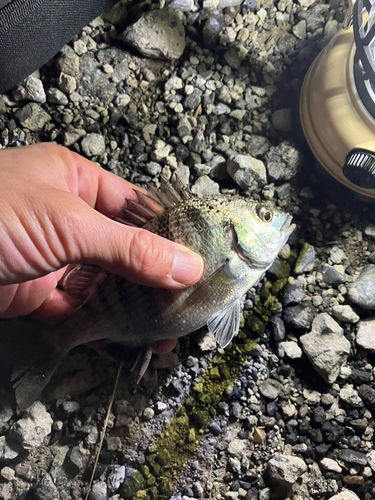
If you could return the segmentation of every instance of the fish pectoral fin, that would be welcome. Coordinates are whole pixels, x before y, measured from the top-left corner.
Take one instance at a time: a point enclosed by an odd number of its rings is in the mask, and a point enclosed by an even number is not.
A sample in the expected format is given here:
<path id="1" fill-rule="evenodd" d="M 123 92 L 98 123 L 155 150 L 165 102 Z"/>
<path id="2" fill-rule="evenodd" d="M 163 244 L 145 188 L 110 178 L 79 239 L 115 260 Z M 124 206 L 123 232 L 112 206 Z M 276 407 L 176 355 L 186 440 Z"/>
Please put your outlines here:
<path id="1" fill-rule="evenodd" d="M 238 299 L 223 309 L 213 314 L 207 322 L 207 326 L 209 330 L 213 335 L 220 348 L 225 348 L 230 343 L 234 336 L 238 333 L 240 321 L 240 301 Z"/>
<path id="2" fill-rule="evenodd" d="M 68 294 L 81 299 L 83 304 L 87 302 L 108 275 L 108 272 L 98 266 L 93 265 L 74 265 L 69 267 L 59 282 L 59 287 Z"/>

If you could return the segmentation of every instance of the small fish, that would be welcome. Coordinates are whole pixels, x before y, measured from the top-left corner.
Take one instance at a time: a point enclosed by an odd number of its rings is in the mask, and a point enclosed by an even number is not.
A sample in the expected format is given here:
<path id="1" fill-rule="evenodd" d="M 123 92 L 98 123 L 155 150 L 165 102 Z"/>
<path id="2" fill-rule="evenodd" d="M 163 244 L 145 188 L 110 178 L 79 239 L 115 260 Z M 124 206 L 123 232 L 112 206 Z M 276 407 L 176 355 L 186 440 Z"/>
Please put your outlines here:
<path id="1" fill-rule="evenodd" d="M 109 273 L 96 266 L 77 266 L 68 272 L 62 280 L 62 287 L 66 292 L 83 298 L 84 306 L 71 316 L 54 327 L 39 329 L 37 336 L 19 335 L 10 338 L 6 327 L 0 337 L 0 351 L 4 351 L 27 346 L 27 356 L 13 356 L 11 381 L 19 408 L 24 408 L 36 400 L 63 358 L 71 349 L 79 345 L 104 339 L 132 348 L 142 346 L 152 346 L 157 340 L 181 337 L 207 325 L 221 348 L 225 347 L 238 332 L 240 320 L 240 299 L 260 278 L 271 265 L 295 228 L 290 215 L 274 210 L 264 203 L 239 197 L 216 196 L 198 197 L 184 191 L 178 192 L 168 183 L 164 183 L 160 191 L 150 186 L 147 194 L 135 189 L 138 201 L 127 200 L 123 223 L 140 227 L 188 247 L 201 255 L 205 263 L 204 274 L 197 284 L 183 290 L 170 290 L 141 286 Z M 11 338 L 12 343 L 7 348 L 6 340 Z"/>

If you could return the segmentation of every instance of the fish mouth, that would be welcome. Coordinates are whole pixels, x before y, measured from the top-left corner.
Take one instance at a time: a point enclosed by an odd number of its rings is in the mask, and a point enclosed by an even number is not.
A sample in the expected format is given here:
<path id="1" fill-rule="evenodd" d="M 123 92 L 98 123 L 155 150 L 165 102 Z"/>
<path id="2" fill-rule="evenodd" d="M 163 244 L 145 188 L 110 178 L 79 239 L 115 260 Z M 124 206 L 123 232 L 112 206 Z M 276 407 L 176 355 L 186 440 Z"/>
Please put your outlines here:
<path id="1" fill-rule="evenodd" d="M 258 269 L 263 269 L 267 268 L 271 264 L 270 260 L 263 260 L 251 258 L 247 253 L 240 245 L 238 241 L 238 237 L 234 227 L 231 223 L 232 243 L 232 250 L 236 252 L 240 259 L 246 262 L 251 268 Z M 279 241 L 275 244 L 280 250 L 285 244 L 296 227 L 296 224 L 291 224 L 292 216 L 288 215 L 283 223 L 280 228 L 280 237 Z M 263 247 L 270 243 L 265 242 L 262 238 L 257 235 Z M 274 254 L 272 248 L 270 253 Z M 268 253 L 265 249 L 265 256 Z"/>

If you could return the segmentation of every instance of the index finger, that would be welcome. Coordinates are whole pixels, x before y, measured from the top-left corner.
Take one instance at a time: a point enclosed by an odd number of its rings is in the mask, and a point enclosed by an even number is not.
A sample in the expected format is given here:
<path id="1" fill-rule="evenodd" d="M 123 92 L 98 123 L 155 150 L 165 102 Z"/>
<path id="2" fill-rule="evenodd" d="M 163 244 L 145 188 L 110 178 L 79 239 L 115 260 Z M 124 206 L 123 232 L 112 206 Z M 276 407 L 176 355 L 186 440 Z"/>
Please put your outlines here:
<path id="1" fill-rule="evenodd" d="M 136 186 L 114 174 L 106 170 L 98 165 L 75 153 L 70 152 L 77 175 L 76 181 L 78 190 L 77 194 L 92 207 L 107 216 L 115 216 L 120 217 L 123 213 L 121 208 L 126 207 L 126 199 L 137 200 L 137 195 L 133 190 Z M 137 190 L 146 191 L 138 187 L 137 187 Z"/>

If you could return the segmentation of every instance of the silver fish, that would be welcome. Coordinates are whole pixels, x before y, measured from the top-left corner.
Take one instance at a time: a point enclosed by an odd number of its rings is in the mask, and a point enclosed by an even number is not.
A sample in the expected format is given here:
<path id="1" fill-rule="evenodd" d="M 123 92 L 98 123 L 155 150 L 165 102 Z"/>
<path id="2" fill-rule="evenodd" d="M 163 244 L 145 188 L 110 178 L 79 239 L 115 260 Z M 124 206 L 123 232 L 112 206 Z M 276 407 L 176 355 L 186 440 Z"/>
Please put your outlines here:
<path id="1" fill-rule="evenodd" d="M 291 216 L 271 208 L 265 204 L 240 197 L 212 196 L 199 198 L 183 191 L 179 193 L 166 182 L 160 191 L 150 187 L 147 194 L 136 190 L 138 202 L 127 200 L 123 222 L 140 227 L 188 247 L 202 255 L 205 266 L 203 276 L 197 284 L 183 290 L 171 290 L 151 288 L 135 284 L 95 266 L 78 266 L 68 273 L 62 281 L 62 287 L 67 292 L 84 298 L 85 305 L 74 314 L 54 327 L 42 330 L 31 342 L 26 335 L 18 341 L 19 346 L 27 344 L 28 355 L 27 364 L 23 356 L 12 356 L 12 382 L 19 407 L 26 407 L 37 399 L 63 357 L 74 347 L 104 338 L 128 347 L 151 346 L 158 340 L 181 337 L 207 325 L 221 348 L 227 346 L 239 329 L 240 317 L 240 299 L 260 278 L 271 265 L 295 228 Z M 0 335 L 0 350 L 4 345 L 4 335 Z M 15 349 L 15 338 L 13 344 L 8 349 Z"/>

